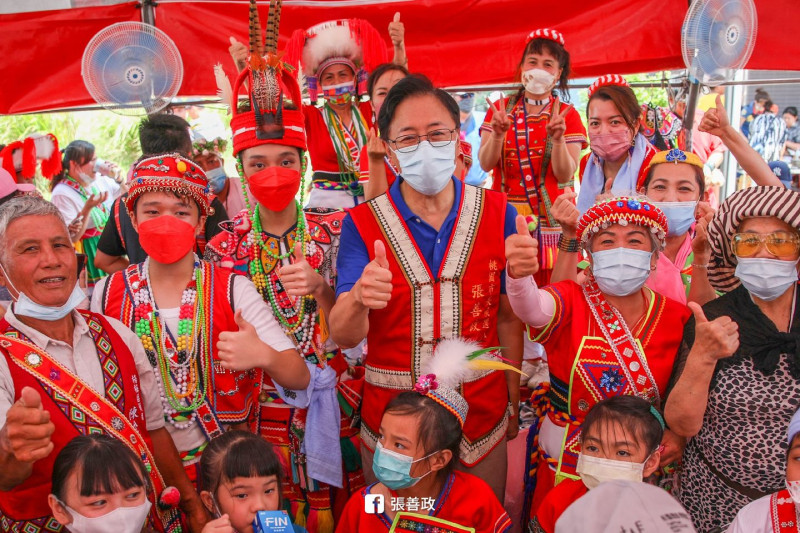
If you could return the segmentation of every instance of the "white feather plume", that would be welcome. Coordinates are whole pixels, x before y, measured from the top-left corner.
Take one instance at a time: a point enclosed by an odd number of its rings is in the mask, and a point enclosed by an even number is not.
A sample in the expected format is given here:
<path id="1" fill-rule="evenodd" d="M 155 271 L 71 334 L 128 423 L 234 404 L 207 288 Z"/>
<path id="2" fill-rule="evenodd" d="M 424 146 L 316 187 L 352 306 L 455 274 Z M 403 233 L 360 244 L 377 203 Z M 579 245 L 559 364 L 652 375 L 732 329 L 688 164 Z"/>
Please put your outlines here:
<path id="1" fill-rule="evenodd" d="M 348 25 L 337 25 L 330 22 L 325 22 L 309 29 L 308 33 L 315 36 L 308 39 L 303 51 L 303 64 L 307 73 L 315 76 L 319 74 L 316 70 L 322 61 L 332 57 L 345 57 L 357 64 L 361 62 L 362 56 L 361 47 L 352 35 Z"/>
<path id="2" fill-rule="evenodd" d="M 230 80 L 224 70 L 223 66 L 219 63 L 214 66 L 215 79 L 218 91 L 217 90 L 217 95 L 220 99 L 222 103 L 228 107 L 228 114 L 230 114 L 236 105 L 235 98 Z"/>
<path id="3" fill-rule="evenodd" d="M 451 338 L 439 343 L 432 357 L 423 363 L 422 368 L 423 374 L 434 374 L 439 385 L 451 388 L 456 388 L 470 377 L 474 371 L 469 366 L 468 355 L 482 349 L 482 346 L 475 342 L 465 340 L 461 338 Z"/>
<path id="4" fill-rule="evenodd" d="M 50 137 L 44 134 L 37 133 L 29 136 L 33 139 L 35 148 L 36 157 L 39 159 L 49 159 L 55 148 L 54 144 Z"/>

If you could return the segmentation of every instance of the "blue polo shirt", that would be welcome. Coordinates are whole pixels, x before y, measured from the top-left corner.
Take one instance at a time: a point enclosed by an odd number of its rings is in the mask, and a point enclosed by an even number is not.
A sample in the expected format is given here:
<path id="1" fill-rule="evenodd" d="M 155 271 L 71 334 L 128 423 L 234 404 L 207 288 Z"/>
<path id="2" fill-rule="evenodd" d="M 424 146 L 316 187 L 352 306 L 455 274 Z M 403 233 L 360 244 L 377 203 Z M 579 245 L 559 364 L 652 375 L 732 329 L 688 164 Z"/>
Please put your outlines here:
<path id="1" fill-rule="evenodd" d="M 400 215 L 405 222 L 425 261 L 432 272 L 437 273 L 442 263 L 456 222 L 464 186 L 460 180 L 452 178 L 455 188 L 454 202 L 439 232 L 412 212 L 403 198 L 400 188 L 402 177 L 398 177 L 387 192 L 396 205 Z M 349 214 L 343 220 L 340 244 L 337 259 L 337 276 L 336 296 L 348 292 L 359 279 L 365 267 L 370 261 L 367 245 L 363 240 Z M 504 224 L 504 236 L 507 237 L 516 232 L 515 218 L 516 210 L 509 204 L 506 209 Z M 505 270 L 501 275 L 501 293 L 505 295 Z"/>

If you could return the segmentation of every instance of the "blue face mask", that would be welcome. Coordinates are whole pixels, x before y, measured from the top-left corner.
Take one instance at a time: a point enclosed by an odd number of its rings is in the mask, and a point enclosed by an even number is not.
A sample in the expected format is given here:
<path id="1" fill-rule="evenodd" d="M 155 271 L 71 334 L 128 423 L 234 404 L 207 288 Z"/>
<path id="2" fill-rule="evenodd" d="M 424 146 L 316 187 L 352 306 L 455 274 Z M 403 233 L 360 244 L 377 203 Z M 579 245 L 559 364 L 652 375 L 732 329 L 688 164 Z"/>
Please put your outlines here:
<path id="1" fill-rule="evenodd" d="M 654 205 L 663 211 L 668 221 L 668 236 L 677 236 L 684 235 L 695 221 L 695 217 L 696 207 L 698 202 L 695 201 L 691 202 L 653 202 Z"/>
<path id="2" fill-rule="evenodd" d="M 206 174 L 208 181 L 209 187 L 214 194 L 218 194 L 222 192 L 228 179 L 222 166 L 208 170 Z"/>
<path id="3" fill-rule="evenodd" d="M 428 458 L 438 452 L 435 452 L 415 461 L 412 457 L 403 455 L 386 449 L 379 443 L 378 443 L 374 453 L 372 469 L 377 479 L 388 488 L 392 490 L 404 489 L 412 486 L 416 484 L 424 477 L 431 473 L 431 471 L 419 477 L 414 477 L 410 475 L 410 470 L 413 464 Z"/>
<path id="4" fill-rule="evenodd" d="M 13 305 L 13 311 L 15 315 L 25 316 L 46 321 L 56 321 L 63 318 L 84 301 L 87 297 L 77 282 L 67 302 L 61 306 L 56 307 L 44 306 L 33 301 L 26 295 L 16 289 L 10 279 L 2 265 L 0 265 L 0 269 L 10 287 L 18 295 Z"/>

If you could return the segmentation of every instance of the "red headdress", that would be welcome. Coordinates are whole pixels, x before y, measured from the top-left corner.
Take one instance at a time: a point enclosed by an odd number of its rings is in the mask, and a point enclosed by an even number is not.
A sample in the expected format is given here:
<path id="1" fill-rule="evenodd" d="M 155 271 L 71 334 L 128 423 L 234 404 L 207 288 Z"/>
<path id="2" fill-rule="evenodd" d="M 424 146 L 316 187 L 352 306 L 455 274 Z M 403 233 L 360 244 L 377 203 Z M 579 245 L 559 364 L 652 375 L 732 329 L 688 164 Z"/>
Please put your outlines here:
<path id="1" fill-rule="evenodd" d="M 370 71 L 380 64 L 388 61 L 387 46 L 377 30 L 367 21 L 360 19 L 349 19 L 327 21 L 316 25 L 306 30 L 295 30 L 287 46 L 286 59 L 290 64 L 302 66 L 311 101 L 316 101 L 319 89 L 318 75 L 329 66 L 335 64 L 345 64 L 351 67 L 356 75 L 358 94 L 364 94 L 366 90 L 366 82 Z"/>
<path id="2" fill-rule="evenodd" d="M 663 250 L 668 227 L 667 218 L 661 210 L 650 202 L 640 198 L 628 197 L 618 197 L 607 200 L 597 202 L 582 215 L 578 222 L 577 229 L 577 237 L 585 245 L 592 236 L 600 231 L 614 224 L 626 225 L 630 224 L 646 226 L 660 243 Z"/>
<path id="3" fill-rule="evenodd" d="M 564 38 L 562 34 L 556 30 L 547 28 L 541 28 L 533 31 L 529 34 L 525 42 L 528 43 L 532 40 L 537 38 L 546 39 L 556 42 L 564 46 L 565 42 Z"/>
<path id="4" fill-rule="evenodd" d="M 262 39 L 256 0 L 250 0 L 250 52 L 246 67 L 239 75 L 233 89 L 221 65 L 215 65 L 215 73 L 220 96 L 232 111 L 231 127 L 233 136 L 233 153 L 236 157 L 242 150 L 264 144 L 277 144 L 291 146 L 306 150 L 307 146 L 300 88 L 296 78 L 296 69 L 282 61 L 277 51 L 277 42 L 281 2 L 271 2 L 265 43 Z M 237 108 L 238 93 L 246 81 L 250 110 L 239 112 Z"/>
<path id="5" fill-rule="evenodd" d="M 616 74 L 608 74 L 600 77 L 591 84 L 588 90 L 588 95 L 590 99 L 597 89 L 603 86 L 618 86 L 629 87 L 628 83 L 623 76 Z"/>
<path id="6" fill-rule="evenodd" d="M 37 160 L 41 160 L 41 173 L 46 179 L 51 179 L 62 170 L 61 156 L 57 138 L 51 133 L 30 135 L 23 140 L 10 143 L 0 153 L 0 158 L 3 167 L 14 177 L 19 173 L 23 179 L 31 179 L 35 178 Z"/>
<path id="7" fill-rule="evenodd" d="M 129 214 L 133 215 L 136 199 L 145 192 L 158 191 L 172 192 L 189 196 L 196 202 L 202 215 L 208 215 L 213 214 L 213 210 L 210 206 L 211 198 L 206 175 L 200 167 L 190 160 L 176 153 L 152 156 L 139 161 L 134 167 L 128 195 L 124 202 Z"/>

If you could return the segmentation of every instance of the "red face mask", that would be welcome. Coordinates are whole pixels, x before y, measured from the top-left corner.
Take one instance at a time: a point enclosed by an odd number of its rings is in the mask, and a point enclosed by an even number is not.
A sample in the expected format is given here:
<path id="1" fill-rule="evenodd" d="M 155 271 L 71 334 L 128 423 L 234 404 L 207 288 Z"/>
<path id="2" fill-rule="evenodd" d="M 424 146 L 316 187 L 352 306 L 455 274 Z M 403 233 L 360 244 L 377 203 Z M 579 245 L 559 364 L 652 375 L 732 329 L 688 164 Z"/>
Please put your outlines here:
<path id="1" fill-rule="evenodd" d="M 154 260 L 163 264 L 172 264 L 186 256 L 195 247 L 195 227 L 188 223 L 171 215 L 164 215 L 141 222 L 138 226 L 139 241 L 145 252 Z"/>
<path id="2" fill-rule="evenodd" d="M 249 188 L 259 204 L 272 211 L 277 212 L 284 210 L 295 197 L 300 187 L 301 179 L 299 171 L 283 167 L 268 167 L 254 174 L 247 179 Z"/>

